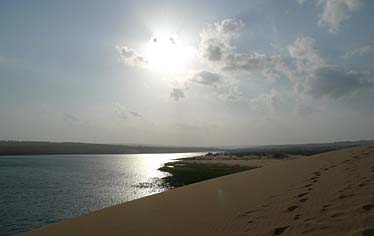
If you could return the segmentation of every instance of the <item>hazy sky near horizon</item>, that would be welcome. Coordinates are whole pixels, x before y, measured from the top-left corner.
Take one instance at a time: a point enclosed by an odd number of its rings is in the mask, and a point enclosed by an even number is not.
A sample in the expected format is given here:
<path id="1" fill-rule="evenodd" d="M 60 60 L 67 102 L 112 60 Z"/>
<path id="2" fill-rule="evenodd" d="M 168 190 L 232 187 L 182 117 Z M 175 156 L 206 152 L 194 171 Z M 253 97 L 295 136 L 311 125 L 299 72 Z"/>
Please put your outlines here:
<path id="1" fill-rule="evenodd" d="M 289 0 L 195 1 L 28 1 L 0 1 L 0 140 L 37 140 L 178 145 L 246 145 L 321 142 L 344 140 L 374 139 L 374 20 L 374 2 L 367 0 Z"/>

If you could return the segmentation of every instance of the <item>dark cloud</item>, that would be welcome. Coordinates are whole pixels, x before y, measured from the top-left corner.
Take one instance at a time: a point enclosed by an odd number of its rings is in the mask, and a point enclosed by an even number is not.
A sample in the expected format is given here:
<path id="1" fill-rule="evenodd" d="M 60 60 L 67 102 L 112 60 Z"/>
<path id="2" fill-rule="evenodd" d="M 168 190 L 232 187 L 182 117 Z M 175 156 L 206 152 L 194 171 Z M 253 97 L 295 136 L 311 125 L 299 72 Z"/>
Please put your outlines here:
<path id="1" fill-rule="evenodd" d="M 133 111 L 128 112 L 134 117 L 139 118 L 143 116 L 137 112 Z"/>
<path id="2" fill-rule="evenodd" d="M 350 71 L 338 66 L 327 66 L 325 67 L 321 67 L 315 70 L 314 76 L 307 81 L 306 86 L 307 90 L 312 96 L 316 98 L 323 97 L 338 98 L 349 95 L 361 89 L 368 89 L 373 88 L 374 83 L 368 79 L 373 78 L 373 74 L 369 72 L 357 71 Z"/>
<path id="3" fill-rule="evenodd" d="M 222 59 L 223 55 L 223 51 L 222 47 L 218 45 L 217 45 L 212 44 L 208 45 L 204 54 L 209 59 L 207 60 L 214 61 L 220 61 Z"/>
<path id="4" fill-rule="evenodd" d="M 118 103 L 116 103 L 115 106 L 115 112 L 119 118 L 124 119 L 128 119 L 130 114 L 132 117 L 139 118 L 143 116 L 139 113 L 135 111 L 128 111 L 122 104 Z"/>
<path id="5" fill-rule="evenodd" d="M 170 94 L 170 97 L 175 101 L 180 101 L 178 100 L 185 97 L 183 89 L 177 88 L 173 88 L 173 89 Z"/>
<path id="6" fill-rule="evenodd" d="M 196 73 L 185 82 L 185 86 L 181 88 L 174 88 L 170 96 L 176 101 L 184 97 L 184 91 L 190 89 L 194 86 L 204 87 L 210 89 L 216 93 L 221 99 L 228 100 L 237 100 L 242 97 L 238 88 L 235 84 L 235 80 L 228 78 L 222 74 L 203 70 Z"/>
<path id="7" fill-rule="evenodd" d="M 79 118 L 72 114 L 65 113 L 64 115 L 63 113 L 63 120 L 68 123 L 75 123 L 73 124 L 79 123 Z"/>
<path id="8" fill-rule="evenodd" d="M 191 81 L 195 83 L 204 85 L 209 86 L 213 86 L 221 81 L 223 77 L 220 74 L 207 71 L 203 71 L 196 73 L 193 77 Z"/>
<path id="9" fill-rule="evenodd" d="M 298 37 L 288 48 L 291 60 L 288 64 L 284 63 L 280 72 L 284 73 L 293 85 L 300 100 L 306 94 L 310 94 L 313 98 L 328 97 L 334 99 L 349 95 L 360 89 L 365 88 L 372 87 L 372 82 L 369 82 L 373 75 L 371 72 L 360 70 L 357 71 L 340 66 L 328 65 L 325 59 L 320 54 L 315 45 L 315 39 L 308 37 Z"/>
<path id="10" fill-rule="evenodd" d="M 227 56 L 225 62 L 223 69 L 229 71 L 242 71 L 246 72 L 255 73 L 260 72 L 265 74 L 267 71 L 271 71 L 272 68 L 276 62 L 277 58 L 271 56 L 254 53 L 250 54 L 243 54 L 235 53 Z"/>
<path id="11" fill-rule="evenodd" d="M 125 46 L 118 46 L 117 49 L 123 62 L 129 65 L 134 66 L 138 66 L 142 67 L 147 65 L 148 64 L 147 60 L 136 51 L 133 49 L 129 48 Z"/>

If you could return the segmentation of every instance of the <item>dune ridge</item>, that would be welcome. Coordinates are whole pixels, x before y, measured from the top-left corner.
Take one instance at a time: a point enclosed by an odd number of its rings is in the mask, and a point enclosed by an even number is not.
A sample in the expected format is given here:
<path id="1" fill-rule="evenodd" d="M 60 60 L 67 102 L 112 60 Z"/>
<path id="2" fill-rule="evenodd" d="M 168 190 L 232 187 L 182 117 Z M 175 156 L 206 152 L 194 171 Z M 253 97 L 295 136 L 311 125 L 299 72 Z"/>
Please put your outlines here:
<path id="1" fill-rule="evenodd" d="M 370 236 L 374 235 L 374 145 L 369 146 L 347 149 L 281 162 L 247 171 L 201 182 L 97 211 L 92 213 L 56 223 L 21 234 L 42 236 L 53 235 L 202 235 L 206 236 L 213 235 L 355 235 Z"/>

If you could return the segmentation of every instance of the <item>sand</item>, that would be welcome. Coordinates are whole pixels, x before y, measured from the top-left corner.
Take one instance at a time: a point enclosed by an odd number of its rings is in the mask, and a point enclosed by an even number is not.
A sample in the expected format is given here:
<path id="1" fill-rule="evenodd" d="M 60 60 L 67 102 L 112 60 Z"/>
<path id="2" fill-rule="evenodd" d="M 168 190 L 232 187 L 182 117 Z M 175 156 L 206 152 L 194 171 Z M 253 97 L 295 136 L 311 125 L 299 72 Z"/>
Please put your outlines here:
<path id="1" fill-rule="evenodd" d="M 367 236 L 374 235 L 374 146 L 342 150 L 269 164 L 259 168 L 190 185 L 97 211 L 92 213 L 46 226 L 26 233 L 23 235 L 71 235 L 101 235 L 201 235 L 205 236 L 214 235 L 358 235 Z"/>

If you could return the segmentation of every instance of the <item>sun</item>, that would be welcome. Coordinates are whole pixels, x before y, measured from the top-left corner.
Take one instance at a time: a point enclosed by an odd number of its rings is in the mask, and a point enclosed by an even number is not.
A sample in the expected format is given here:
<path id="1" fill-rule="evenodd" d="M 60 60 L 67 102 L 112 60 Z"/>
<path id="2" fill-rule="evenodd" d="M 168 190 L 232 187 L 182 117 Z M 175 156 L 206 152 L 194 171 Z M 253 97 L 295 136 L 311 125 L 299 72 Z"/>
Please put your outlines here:
<path id="1" fill-rule="evenodd" d="M 156 32 L 152 37 L 147 43 L 145 50 L 145 56 L 150 68 L 155 71 L 165 74 L 172 74 L 182 72 L 188 69 L 189 64 L 190 64 L 193 57 L 194 52 L 193 48 L 189 46 L 184 44 L 177 34 L 172 34 L 165 32 Z"/>

